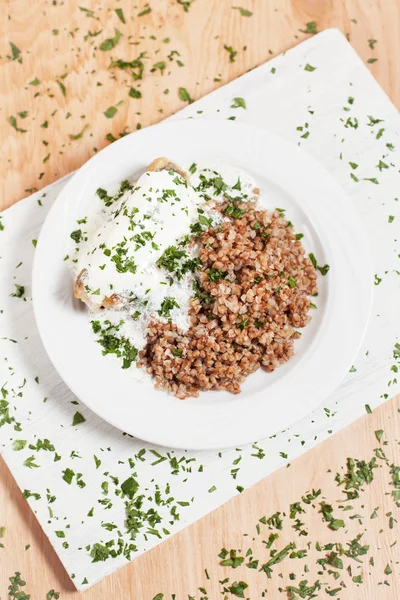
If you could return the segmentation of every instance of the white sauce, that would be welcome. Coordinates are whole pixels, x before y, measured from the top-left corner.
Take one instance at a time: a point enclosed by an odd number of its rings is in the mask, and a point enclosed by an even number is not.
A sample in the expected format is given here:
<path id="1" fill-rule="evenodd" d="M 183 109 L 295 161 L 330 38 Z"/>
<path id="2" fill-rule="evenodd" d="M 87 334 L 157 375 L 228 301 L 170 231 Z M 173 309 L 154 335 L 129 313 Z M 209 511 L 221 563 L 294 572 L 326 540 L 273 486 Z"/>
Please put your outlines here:
<path id="1" fill-rule="evenodd" d="M 256 185 L 250 174 L 236 167 L 225 165 L 220 165 L 210 164 L 206 168 L 198 169 L 192 176 L 191 174 L 190 182 L 193 187 L 198 187 L 200 181 L 200 176 L 204 174 L 207 178 L 220 176 L 227 187 L 226 193 L 230 196 L 234 197 L 240 195 L 245 200 L 247 194 L 247 199 L 253 199 Z M 211 195 L 212 199 L 221 202 L 225 199 L 222 193 L 217 195 L 215 194 Z M 240 180 L 240 190 L 234 189 L 238 182 Z"/>
<path id="2" fill-rule="evenodd" d="M 185 237 L 191 235 L 190 226 L 205 218 L 214 225 L 222 221 L 221 214 L 210 207 L 210 199 L 221 203 L 226 195 L 234 198 L 239 196 L 244 200 L 253 198 L 255 185 L 250 175 L 232 167 L 212 166 L 202 170 L 198 168 L 190 177 L 190 183 L 186 185 L 182 177 L 171 171 L 147 172 L 115 201 L 97 199 L 93 206 L 93 210 L 81 227 L 84 241 L 79 244 L 74 267 L 76 275 L 86 268 L 85 287 L 93 307 L 90 317 L 103 323 L 107 320 L 116 325 L 120 324 L 117 335 L 126 339 L 140 351 L 146 344 L 146 329 L 150 321 L 156 319 L 165 322 L 169 319 L 185 332 L 190 327 L 189 303 L 193 293 L 193 272 L 187 272 L 180 279 L 156 264 L 167 248 L 173 246 L 187 253 L 182 262 L 196 257 L 196 249 L 178 245 Z M 124 299 L 125 306 L 99 311 L 104 298 L 115 294 Z M 164 314 L 162 309 L 165 298 L 174 298 L 174 306 Z M 209 179 L 216 179 L 216 187 L 208 184 Z M 141 371 L 132 364 L 131 371 Z"/>

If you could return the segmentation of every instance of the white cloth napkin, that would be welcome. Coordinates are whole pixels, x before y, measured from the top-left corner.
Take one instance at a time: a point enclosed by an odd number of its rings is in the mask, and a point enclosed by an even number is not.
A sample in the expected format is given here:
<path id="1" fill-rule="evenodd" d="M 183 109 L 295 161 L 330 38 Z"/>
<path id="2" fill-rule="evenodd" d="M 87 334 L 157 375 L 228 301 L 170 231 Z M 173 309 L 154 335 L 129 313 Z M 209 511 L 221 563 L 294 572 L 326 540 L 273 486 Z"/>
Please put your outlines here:
<path id="1" fill-rule="evenodd" d="M 30 277 L 36 239 L 50 206 L 66 182 L 66 178 L 25 199 L 0 216 L 0 444 L 4 458 L 77 588 L 84 589 L 197 519 L 367 412 L 399 391 L 396 369 L 400 368 L 400 285 L 400 200 L 399 117 L 397 111 L 339 31 L 327 30 L 184 109 L 172 119 L 234 117 L 239 121 L 263 127 L 297 143 L 323 163 L 345 188 L 368 232 L 374 264 L 376 286 L 370 324 L 364 342 L 353 367 L 338 390 L 311 415 L 274 437 L 240 449 L 221 452 L 183 452 L 153 447 L 123 434 L 98 418 L 76 400 L 54 370 L 42 346 L 32 312 Z M 247 108 L 232 108 L 233 98 L 244 98 Z M 120 497 L 121 487 L 134 493 L 132 501 Z M 76 412 L 86 420 L 73 426 L 77 419 Z"/>

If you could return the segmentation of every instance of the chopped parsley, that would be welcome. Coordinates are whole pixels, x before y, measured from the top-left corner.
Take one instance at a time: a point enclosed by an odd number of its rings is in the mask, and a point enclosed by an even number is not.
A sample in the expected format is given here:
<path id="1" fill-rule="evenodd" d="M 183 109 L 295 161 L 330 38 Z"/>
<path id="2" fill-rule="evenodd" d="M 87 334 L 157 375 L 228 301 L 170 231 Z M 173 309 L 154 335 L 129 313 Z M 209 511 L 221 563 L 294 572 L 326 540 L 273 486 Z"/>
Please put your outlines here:
<path id="1" fill-rule="evenodd" d="M 184 356 L 183 355 L 183 350 L 178 348 L 173 348 L 172 351 L 173 356 L 180 357 Z"/>
<path id="2" fill-rule="evenodd" d="M 221 269 L 211 268 L 208 273 L 208 277 L 211 282 L 217 282 L 222 279 L 224 279 L 228 276 L 228 271 L 225 271 Z"/>
<path id="3" fill-rule="evenodd" d="M 99 543 L 95 543 L 92 547 L 90 554 L 93 563 L 94 562 L 104 561 L 109 557 L 110 553 L 110 548 L 106 546 Z"/>
<path id="4" fill-rule="evenodd" d="M 238 328 L 242 330 L 247 329 L 249 325 L 249 319 L 248 317 L 244 317 L 244 319 L 238 324 Z"/>
<path id="5" fill-rule="evenodd" d="M 231 106 L 231 108 L 241 108 L 245 109 L 247 108 L 246 103 L 244 99 L 240 97 L 235 97 Z M 233 189 L 235 189 L 234 187 Z"/>
<path id="6" fill-rule="evenodd" d="M 109 119 L 113 117 L 117 112 L 117 110 L 118 110 L 116 106 L 111 106 L 103 113 L 105 117 Z"/>
<path id="7" fill-rule="evenodd" d="M 169 297 L 165 297 L 162 303 L 161 304 L 160 308 L 157 312 L 160 316 L 168 319 L 172 318 L 170 313 L 173 308 L 180 308 L 179 304 L 176 302 L 175 298 Z"/>
<path id="8" fill-rule="evenodd" d="M 225 209 L 225 213 L 235 219 L 240 219 L 246 212 L 245 210 L 241 209 L 237 206 L 234 204 L 229 204 Z"/>
<path id="9" fill-rule="evenodd" d="M 81 242 L 83 238 L 82 235 L 82 231 L 83 230 L 79 229 L 72 232 L 71 232 L 70 236 L 75 242 L 77 244 Z"/>
<path id="10" fill-rule="evenodd" d="M 104 201 L 106 207 L 110 206 L 113 202 L 114 199 L 108 195 L 107 191 L 106 190 L 102 188 L 98 188 L 96 191 L 96 193 L 99 197 L 100 199 Z"/>
<path id="11" fill-rule="evenodd" d="M 69 134 L 69 137 L 72 141 L 77 140 L 82 138 L 85 132 L 89 127 L 88 123 L 87 125 L 86 123 L 79 133 L 75 134 Z"/>
<path id="12" fill-rule="evenodd" d="M 130 70 L 130 73 L 134 80 L 142 80 L 145 65 L 142 59 L 146 57 L 146 53 L 141 53 L 137 58 L 130 61 L 125 61 L 121 59 L 116 60 L 111 62 L 110 68 L 118 68 L 123 70 L 128 69 Z"/>
<path id="13" fill-rule="evenodd" d="M 132 87 L 131 87 L 129 91 L 129 96 L 132 98 L 138 99 L 142 97 L 142 95 L 140 91 Z"/>
<path id="14" fill-rule="evenodd" d="M 120 31 L 116 29 L 115 30 L 115 34 L 113 38 L 109 38 L 103 41 L 100 46 L 100 50 L 104 51 L 108 51 L 114 48 L 118 43 L 122 35 Z"/>
<path id="15" fill-rule="evenodd" d="M 234 9 L 239 10 L 241 16 L 248 17 L 252 16 L 253 13 L 250 11 L 241 7 L 231 7 Z"/>
<path id="16" fill-rule="evenodd" d="M 125 273 L 130 272 L 135 274 L 137 270 L 137 266 L 135 263 L 134 259 L 128 256 L 128 248 L 126 248 L 127 242 L 125 239 L 124 241 L 118 244 L 112 249 L 113 253 L 109 249 L 105 249 L 104 252 L 105 255 L 110 257 L 110 259 L 115 265 L 116 270 L 120 273 Z"/>
<path id="17" fill-rule="evenodd" d="M 231 62 L 235 62 L 235 56 L 237 55 L 237 51 L 236 51 L 230 46 L 224 45 L 224 49 L 229 53 L 229 61 Z"/>
<path id="18" fill-rule="evenodd" d="M 72 426 L 75 426 L 82 423 L 86 421 L 85 417 L 78 411 L 74 414 L 74 415 L 72 423 Z"/>
<path id="19" fill-rule="evenodd" d="M 193 283 L 193 288 L 195 291 L 194 298 L 199 300 L 202 305 L 208 306 L 212 303 L 213 299 L 213 297 L 202 290 L 196 280 L 194 280 Z"/>
<path id="20" fill-rule="evenodd" d="M 188 102 L 190 104 L 194 102 L 186 88 L 180 87 L 178 91 L 179 98 L 184 102 Z"/>
<path id="21" fill-rule="evenodd" d="M 223 556 L 224 557 L 220 564 L 221 566 L 226 567 L 230 567 L 234 569 L 238 567 L 244 563 L 245 558 L 241 556 L 237 556 L 237 550 L 233 549 L 229 551 L 229 558 L 225 558 L 228 556 L 226 549 L 222 549 L 219 556 Z"/>
<path id="22" fill-rule="evenodd" d="M 14 284 L 15 286 L 15 292 L 11 294 L 11 297 L 22 298 L 24 295 L 25 291 L 25 287 L 22 285 Z"/>
<path id="23" fill-rule="evenodd" d="M 15 600 L 30 600 L 30 595 L 25 593 L 22 589 L 27 583 L 23 580 L 22 580 L 20 572 L 15 572 L 14 576 L 9 578 L 10 584 L 8 588 L 8 593 L 9 597 Z"/>
<path id="24" fill-rule="evenodd" d="M 175 271 L 178 267 L 182 258 L 187 257 L 187 253 L 183 250 L 179 250 L 176 246 L 169 246 L 163 253 L 157 261 L 156 263 L 159 268 L 163 268 L 168 271 L 171 272 Z"/>
<path id="25" fill-rule="evenodd" d="M 126 24 L 126 23 L 123 11 L 121 8 L 117 8 L 116 10 L 115 8 L 115 13 L 116 13 L 120 21 L 124 24 Z"/>
<path id="26" fill-rule="evenodd" d="M 148 14 L 152 11 L 152 8 L 147 4 L 145 8 L 142 11 L 138 13 L 138 17 L 144 16 Z"/>
<path id="27" fill-rule="evenodd" d="M 154 72 L 158 69 L 161 73 L 161 75 L 166 68 L 166 66 L 167 66 L 165 61 L 162 61 L 155 63 L 153 67 L 150 72 Z"/>
<path id="28" fill-rule="evenodd" d="M 9 121 L 11 125 L 16 131 L 21 133 L 25 133 L 27 130 L 18 127 L 16 118 L 14 116 L 10 116 L 9 119 Z"/>
<path id="29" fill-rule="evenodd" d="M 189 258 L 187 252 L 179 249 L 175 246 L 169 246 L 163 253 L 157 261 L 156 263 L 158 267 L 163 269 L 171 273 L 174 273 L 178 280 L 181 280 L 186 273 L 193 272 L 201 267 L 201 262 L 199 258 Z"/>
<path id="30" fill-rule="evenodd" d="M 57 80 L 56 81 L 59 86 L 63 96 L 66 97 L 67 93 L 65 85 L 61 82 L 61 81 Z"/>
<path id="31" fill-rule="evenodd" d="M 118 334 L 122 321 L 117 325 L 113 324 L 108 320 L 104 320 L 103 327 L 99 320 L 91 321 L 93 331 L 98 337 L 97 341 L 103 348 L 102 355 L 113 354 L 122 359 L 122 368 L 126 369 L 130 367 L 132 363 L 136 362 L 138 351 L 136 347 L 127 339 L 123 336 L 119 336 Z"/>
<path id="32" fill-rule="evenodd" d="M 318 265 L 315 255 L 312 253 L 310 253 L 309 256 L 310 259 L 314 268 L 320 272 L 323 276 L 327 274 L 330 269 L 330 265 L 326 264 L 323 266 Z"/>
<path id="33" fill-rule="evenodd" d="M 21 64 L 22 64 L 22 58 L 20 49 L 14 44 L 15 43 L 10 42 L 11 51 L 11 55 L 8 55 L 7 58 L 11 61 L 15 61 L 15 60 Z"/>
<path id="34" fill-rule="evenodd" d="M 39 465 L 35 463 L 35 459 L 34 455 L 32 455 L 25 460 L 23 464 L 27 467 L 31 469 L 32 468 L 39 468 Z"/>
<path id="35" fill-rule="evenodd" d="M 12 445 L 14 451 L 19 451 L 24 449 L 26 445 L 27 441 L 25 440 L 14 440 L 13 445 L 13 447 Z"/>
<path id="36" fill-rule="evenodd" d="M 317 34 L 318 32 L 317 27 L 317 23 L 314 21 L 306 23 L 306 27 L 307 28 L 299 30 L 303 33 L 310 34 Z"/>

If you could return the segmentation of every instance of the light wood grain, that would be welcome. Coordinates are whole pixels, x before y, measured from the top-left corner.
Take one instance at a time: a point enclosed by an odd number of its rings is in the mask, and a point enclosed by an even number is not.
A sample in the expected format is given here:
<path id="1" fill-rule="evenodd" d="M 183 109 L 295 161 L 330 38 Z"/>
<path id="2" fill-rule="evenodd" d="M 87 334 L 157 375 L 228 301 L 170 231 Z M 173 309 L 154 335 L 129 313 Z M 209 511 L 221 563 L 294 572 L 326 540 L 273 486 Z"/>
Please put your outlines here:
<path id="1" fill-rule="evenodd" d="M 0 463 L 0 525 L 7 526 L 0 557 L 0 598 L 5 599 L 8 577 L 20 570 L 27 583 L 26 591 L 32 594 L 32 600 L 43 600 L 50 588 L 61 592 L 61 599 L 108 600 L 126 598 L 130 600 L 152 600 L 157 593 L 164 593 L 167 600 L 175 593 L 177 600 L 186 600 L 189 593 L 199 599 L 198 587 L 205 587 L 210 600 L 221 598 L 219 580 L 229 576 L 231 582 L 242 579 L 249 584 L 247 598 L 261 600 L 262 590 L 268 589 L 267 598 L 287 598 L 277 590 L 302 579 L 328 581 L 332 590 L 343 580 L 347 587 L 339 597 L 344 600 L 393 600 L 400 597 L 399 566 L 399 545 L 390 546 L 400 538 L 400 512 L 390 495 L 388 468 L 377 468 L 371 485 L 365 487 L 360 499 L 350 503 L 355 509 L 348 513 L 366 515 L 361 525 L 357 519 L 351 520 L 335 506 L 335 517 L 346 519 L 350 526 L 335 532 L 330 531 L 316 510 L 300 516 L 310 534 L 301 538 L 289 527 L 284 529 L 278 542 L 278 549 L 295 540 L 301 549 L 311 542 L 307 560 L 287 559 L 275 568 L 273 578 L 269 581 L 264 574 L 243 566 L 235 570 L 220 567 L 218 555 L 222 547 L 247 549 L 251 545 L 256 557 L 268 557 L 260 539 L 267 539 L 270 532 L 257 537 L 255 526 L 261 517 L 279 511 L 288 513 L 289 504 L 298 501 L 308 490 L 322 488 L 321 498 L 332 503 L 344 495 L 333 480 L 337 471 L 343 475 L 347 457 L 369 460 L 374 456 L 373 449 L 379 446 L 374 431 L 384 429 L 381 446 L 390 460 L 399 466 L 400 419 L 400 397 L 397 397 L 293 462 L 290 466 L 283 468 L 201 520 L 107 578 L 81 595 L 73 590 L 73 586 L 36 520 L 28 508 L 4 463 Z M 328 575 L 318 575 L 316 561 L 325 555 L 315 550 L 315 543 L 340 542 L 344 544 L 362 532 L 362 544 L 369 544 L 371 549 L 360 569 L 356 562 L 343 559 L 352 565 L 352 576 L 363 574 L 363 585 L 354 584 L 347 572 L 343 570 L 337 583 Z M 389 529 L 389 511 L 395 519 L 393 529 Z M 384 575 L 386 564 L 391 566 L 394 574 Z M 369 555 L 374 557 L 375 567 L 368 566 Z M 295 582 L 290 581 L 289 574 L 294 572 L 298 576 Z M 371 521 L 370 516 L 376 507 L 378 516 Z M 303 574 L 304 563 L 310 567 L 310 573 Z M 204 568 L 209 572 L 210 580 L 206 578 Z M 386 579 L 390 586 L 381 584 Z M 26 543 L 32 546 L 25 551 Z M 247 532 L 251 537 L 242 537 Z"/>
<path id="2" fill-rule="evenodd" d="M 179 87 L 187 88 L 194 100 L 308 37 L 300 31 L 308 21 L 316 21 L 319 30 L 336 26 L 346 34 L 362 59 L 378 58 L 367 66 L 396 105 L 400 107 L 400 72 L 397 65 L 400 52 L 400 2 L 396 0 L 195 0 L 186 14 L 176 0 L 151 0 L 152 12 L 142 17 L 136 16 L 145 4 L 126 0 L 80 1 L 10 0 L 1 4 L 0 38 L 0 208 L 5 208 L 27 195 L 29 189 L 40 188 L 76 168 L 107 143 L 106 134 L 115 135 L 154 123 L 184 106 L 177 93 Z M 399 399 L 395 399 L 251 489 L 83 594 L 85 600 L 133 599 L 150 600 L 160 592 L 186 599 L 189 593 L 199 598 L 198 586 L 206 587 L 210 600 L 220 597 L 218 580 L 229 575 L 231 582 L 242 578 L 249 583 L 248 597 L 258 600 L 266 586 L 270 598 L 286 598 L 277 589 L 289 585 L 289 573 L 302 568 L 289 559 L 275 571 L 284 575 L 267 581 L 265 576 L 245 567 L 234 572 L 219 567 L 217 555 L 222 546 L 248 548 L 243 533 L 255 531 L 256 520 L 279 510 L 283 512 L 308 489 L 321 487 L 329 501 L 339 497 L 333 477 L 349 456 L 370 459 L 377 444 L 374 431 L 383 428 L 389 443 L 384 452 L 399 465 Z M 32 599 L 44 599 L 51 588 L 60 591 L 62 600 L 78 596 L 63 568 L 5 466 L 0 461 L 0 527 L 6 525 L 5 548 L 0 550 L 0 599 L 5 600 L 9 576 L 21 570 Z M 346 573 L 342 575 L 348 589 L 339 597 L 354 600 L 394 599 L 400 597 L 398 566 L 391 564 L 400 559 L 399 546 L 389 547 L 399 536 L 399 523 L 388 529 L 388 510 L 399 520 L 399 511 L 391 499 L 387 469 L 377 469 L 374 483 L 362 494 L 360 512 L 368 516 L 379 505 L 378 519 L 353 522 L 353 533 L 364 532 L 363 541 L 374 548 L 375 568 L 363 568 L 365 584 L 357 587 Z M 147 51 L 144 79 L 134 83 L 128 73 L 109 69 L 111 57 L 130 60 Z M 316 511 L 305 518 L 311 543 L 328 541 L 333 537 Z M 113 34 L 116 27 L 124 34 L 116 48 L 108 53 L 97 50 L 100 43 Z M 327 579 L 316 574 L 315 560 L 321 556 L 311 548 L 307 562 L 310 568 L 308 580 Z M 7 59 L 12 41 L 21 51 L 22 64 Z M 123 100 L 112 120 L 105 117 L 103 111 Z M 253 17 L 243 17 L 231 7 L 239 5 L 252 11 Z M 167 61 L 164 73 L 150 71 L 155 62 Z M 142 91 L 142 100 L 128 97 L 131 85 Z M 16 132 L 8 121 L 12 114 L 26 133 Z M 293 532 L 284 530 L 279 547 L 293 540 Z M 122 7 L 127 23 L 122 25 L 113 10 Z M 231 46 L 238 52 L 233 63 L 223 45 Z M 352 536 L 341 530 L 334 539 L 346 541 Z M 94 10 L 95 18 L 87 17 L 78 5 Z M 71 140 L 69 136 L 78 133 L 88 124 L 82 139 Z M 394 575 L 384 576 L 384 568 L 389 561 Z M 86 33 L 100 30 L 101 35 L 84 40 Z M 181 53 L 170 61 L 167 57 L 172 49 Z M 260 541 L 251 544 L 263 556 Z M 377 39 L 374 50 L 369 47 L 368 39 Z M 35 87 L 28 83 L 37 77 L 41 83 Z M 20 111 L 29 111 L 25 120 L 18 116 Z M 65 98 L 57 80 L 66 86 Z M 211 578 L 208 582 L 203 569 L 207 568 Z M 386 579 L 392 586 L 378 585 Z M 176 57 L 184 63 L 184 68 L 177 64 Z"/>
<path id="3" fill-rule="evenodd" d="M 335 26 L 343 31 L 364 60 L 376 58 L 368 67 L 396 105 L 400 107 L 400 72 L 397 59 L 400 54 L 400 0 L 206 0 L 194 0 L 187 13 L 176 0 L 151 0 L 152 13 L 137 17 L 144 4 L 142 0 L 133 3 L 127 0 L 82 1 L 22 0 L 2 1 L 0 30 L 0 210 L 27 196 L 30 190 L 38 189 L 75 169 L 107 144 L 106 134 L 118 137 L 121 133 L 154 123 L 176 111 L 184 105 L 178 95 L 178 87 L 186 87 L 194 100 L 305 39 L 304 29 L 307 22 L 315 21 L 319 30 Z M 142 52 L 146 52 L 143 81 L 133 82 L 129 72 L 108 68 L 112 58 L 134 59 Z M 122 32 L 122 38 L 112 51 L 99 51 L 100 44 L 114 33 L 116 27 Z M 11 55 L 9 41 L 21 50 L 22 63 L 7 59 Z M 115 116 L 109 120 L 103 114 L 106 109 L 122 101 Z M 129 98 L 128 93 L 132 84 L 142 92 L 142 99 Z M 252 11 L 252 17 L 243 17 L 233 6 L 239 5 Z M 151 72 L 153 65 L 161 61 L 168 63 L 164 72 Z M 16 117 L 18 127 L 28 131 L 20 133 L 9 124 L 10 115 Z M 233 63 L 223 45 L 232 46 L 237 52 Z M 126 24 L 121 23 L 115 12 L 116 7 L 123 8 Z M 87 125 L 82 139 L 71 140 L 69 136 L 78 134 Z M 94 11 L 94 18 L 79 9 L 79 5 Z M 368 39 L 377 39 L 374 50 L 369 47 Z M 36 87 L 28 84 L 36 78 L 41 82 Z M 168 55 L 173 50 L 180 52 L 169 60 Z M 23 119 L 17 115 L 26 110 L 29 115 Z M 65 97 L 57 81 L 64 84 L 66 91 Z M 102 32 L 97 37 L 86 37 L 98 31 Z M 48 128 L 41 127 L 47 120 Z M 161 42 L 170 37 L 170 43 Z M 177 59 L 185 64 L 178 66 Z"/>

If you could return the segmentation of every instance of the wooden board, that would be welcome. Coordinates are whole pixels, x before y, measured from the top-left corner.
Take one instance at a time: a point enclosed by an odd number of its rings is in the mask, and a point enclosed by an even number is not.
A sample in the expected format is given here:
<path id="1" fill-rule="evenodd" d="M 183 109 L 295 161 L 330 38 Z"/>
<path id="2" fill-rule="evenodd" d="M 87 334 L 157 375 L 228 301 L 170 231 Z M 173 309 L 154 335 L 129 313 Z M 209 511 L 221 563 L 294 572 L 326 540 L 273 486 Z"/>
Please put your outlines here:
<path id="1" fill-rule="evenodd" d="M 115 136 L 154 123 L 176 111 L 185 104 L 177 94 L 180 87 L 186 88 L 193 99 L 198 98 L 305 39 L 306 23 L 315 21 L 318 30 L 336 26 L 344 32 L 364 60 L 376 60 L 366 64 L 396 105 L 400 107 L 400 74 L 397 61 L 400 51 L 400 4 L 398 0 L 243 0 L 193 0 L 186 13 L 179 0 L 151 0 L 151 12 L 138 17 L 145 7 L 143 0 L 68 1 L 54 0 L 10 0 L 1 8 L 0 34 L 0 209 L 7 207 L 25 196 L 75 169 L 108 143 L 106 136 Z M 145 52 L 143 79 L 134 81 L 129 69 L 109 68 L 112 59 L 131 61 Z M 123 35 L 112 50 L 100 50 L 101 43 L 115 35 L 115 28 Z M 232 7 L 238 5 L 254 13 L 248 18 Z M 113 118 L 107 118 L 104 114 L 111 105 L 118 108 Z M 141 92 L 142 98 L 131 98 L 128 93 L 131 87 Z M 10 41 L 18 48 L 16 59 L 12 60 Z M 115 8 L 122 8 L 125 24 L 117 16 Z M 231 58 L 224 46 L 232 48 L 237 54 Z M 17 131 L 10 123 L 11 116 L 16 119 L 15 127 L 26 132 Z M 160 63 L 165 63 L 165 68 L 160 71 Z M 18 113 L 27 114 L 23 119 Z"/>
<path id="2" fill-rule="evenodd" d="M 292 0 L 194 0 L 187 13 L 177 0 L 151 0 L 152 11 L 140 17 L 144 2 L 112 1 L 43 1 L 11 0 L 0 10 L 9 17 L 0 20 L 0 208 L 4 208 L 74 169 L 109 142 L 105 139 L 158 121 L 184 105 L 177 91 L 183 86 L 194 100 L 304 39 L 306 23 L 315 21 L 319 30 L 333 26 L 341 28 L 364 60 L 378 59 L 366 64 L 396 105 L 400 106 L 399 38 L 400 8 L 399 0 Z M 399 465 L 399 397 L 342 432 L 218 510 L 83 594 L 88 600 L 130 597 L 134 600 L 149 600 L 163 592 L 166 600 L 175 592 L 178 599 L 202 595 L 198 587 L 207 589 L 209 600 L 220 597 L 218 580 L 230 576 L 230 584 L 243 578 L 250 586 L 244 595 L 258 600 L 266 586 L 270 598 L 286 597 L 278 589 L 300 581 L 288 579 L 291 572 L 299 574 L 307 563 L 311 571 L 302 578 L 325 581 L 334 589 L 343 580 L 348 587 L 338 597 L 367 600 L 400 598 L 398 546 L 391 546 L 399 536 L 399 511 L 391 496 L 389 467 L 376 469 L 374 482 L 364 490 L 349 516 L 358 512 L 366 518 L 345 521 L 351 525 L 332 534 L 316 508 L 300 518 L 307 524 L 308 536 L 303 540 L 290 526 L 280 533 L 278 549 L 295 540 L 303 548 L 309 540 L 312 545 L 307 560 L 286 560 L 276 567 L 272 579 L 245 567 L 234 570 L 218 566 L 220 548 L 252 548 L 261 559 L 269 556 L 258 537 L 249 544 L 243 533 L 255 534 L 258 518 L 278 511 L 284 512 L 308 490 L 321 488 L 329 503 L 342 495 L 334 480 L 335 473 L 344 467 L 348 456 L 370 461 L 378 444 L 374 431 L 384 429 L 385 452 L 395 464 Z M 27 583 L 26 589 L 34 600 L 44 598 L 51 588 L 61 592 L 62 600 L 78 596 L 3 462 L 0 462 L 0 527 L 7 527 L 0 551 L 0 598 L 5 600 L 10 576 L 20 570 Z M 325 555 L 315 550 L 315 543 L 346 542 L 363 532 L 362 544 L 369 544 L 373 550 L 362 563 L 363 585 L 350 580 L 360 572 L 353 561 L 351 577 L 345 570 L 336 583 L 329 574 L 318 575 L 315 560 Z M 130 72 L 108 68 L 112 59 L 134 60 L 143 52 L 147 52 L 143 78 L 134 82 Z M 98 46 L 113 35 L 116 27 L 123 35 L 114 49 L 102 51 Z M 111 105 L 118 109 L 112 119 L 103 115 Z M 254 14 L 243 16 L 232 6 L 241 6 Z M 129 97 L 130 87 L 141 92 L 142 98 Z M 120 21 L 114 8 L 122 8 L 126 24 Z M 237 52 L 232 63 L 224 44 Z M 13 61 L 9 41 L 18 48 Z M 16 117 L 15 127 L 28 131 L 17 131 L 10 123 L 10 116 Z M 367 566 L 370 554 L 375 557 L 375 567 Z M 383 573 L 388 562 L 394 574 Z M 377 519 L 369 519 L 378 505 Z M 155 66 L 163 61 L 166 69 Z M 391 513 L 395 520 L 389 528 Z M 211 579 L 206 580 L 205 567 Z"/>
<path id="3" fill-rule="evenodd" d="M 245 597 L 260 600 L 263 589 L 268 589 L 267 598 L 291 598 L 278 592 L 279 588 L 297 584 L 303 578 L 313 583 L 317 580 L 329 583 L 329 589 L 336 589 L 343 580 L 347 587 L 338 597 L 342 600 L 393 600 L 400 597 L 399 545 L 393 545 L 400 535 L 400 511 L 391 496 L 389 469 L 382 460 L 377 459 L 378 468 L 374 469 L 374 482 L 364 486 L 359 499 L 347 503 L 355 509 L 343 512 L 336 501 L 345 496 L 334 480 L 336 473 L 345 474 L 347 457 L 370 461 L 377 447 L 383 449 L 390 462 L 400 465 L 400 442 L 399 396 L 336 435 L 247 491 L 82 594 L 83 600 L 105 600 L 128 598 L 134 600 L 152 600 L 158 593 L 164 593 L 164 600 L 169 600 L 174 592 L 177 600 L 187 600 L 189 593 L 198 600 L 203 596 L 197 588 L 205 587 L 209 600 L 221 599 L 219 581 L 230 576 L 230 584 L 241 579 L 249 585 Z M 3 462 L 0 466 L 0 526 L 5 525 L 4 549 L 0 549 L 0 597 L 5 600 L 8 579 L 16 570 L 21 572 L 32 600 L 43 600 L 50 589 L 61 592 L 61 600 L 78 599 L 79 594 L 73 590 L 72 584 Z M 321 493 L 315 503 L 317 508 L 308 507 L 305 514 L 298 515 L 309 533 L 303 537 L 293 530 L 294 519 L 284 518 L 285 526 L 276 543 L 279 549 L 292 542 L 305 549 L 310 541 L 311 547 L 305 559 L 286 559 L 274 568 L 272 579 L 267 579 L 266 575 L 243 565 L 235 570 L 219 566 L 221 548 L 240 548 L 244 552 L 251 546 L 256 557 L 266 560 L 269 554 L 261 540 L 267 540 L 271 531 L 258 520 L 277 512 L 289 514 L 289 504 L 299 501 L 306 492 L 320 489 Z M 344 568 L 351 564 L 351 577 L 345 569 L 340 571 L 340 578 L 336 581 L 326 573 L 319 575 L 320 566 L 315 562 L 330 553 L 315 550 L 315 543 L 342 542 L 346 550 L 346 543 L 363 533 L 360 544 L 371 546 L 368 555 L 361 556 L 362 564 L 343 556 Z M 321 500 L 334 504 L 334 517 L 345 519 L 346 527 L 331 532 L 318 510 Z M 361 574 L 364 584 L 356 584 L 351 579 Z M 380 445 L 374 432 L 384 430 Z M 355 514 L 363 515 L 362 521 L 349 518 Z M 384 571 L 388 564 L 394 573 L 386 575 Z M 298 574 L 296 580 L 290 581 L 290 573 Z M 262 530 L 258 537 L 256 530 L 257 522 Z M 375 563 L 373 567 L 368 562 L 372 555 Z M 304 574 L 304 565 L 308 565 L 310 572 Z M 329 598 L 322 591 L 318 598 Z M 377 507 L 376 518 L 370 519 Z M 390 529 L 390 514 L 394 520 Z"/>

